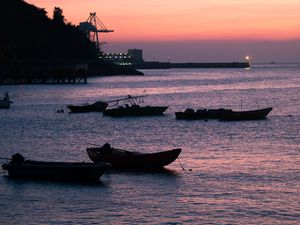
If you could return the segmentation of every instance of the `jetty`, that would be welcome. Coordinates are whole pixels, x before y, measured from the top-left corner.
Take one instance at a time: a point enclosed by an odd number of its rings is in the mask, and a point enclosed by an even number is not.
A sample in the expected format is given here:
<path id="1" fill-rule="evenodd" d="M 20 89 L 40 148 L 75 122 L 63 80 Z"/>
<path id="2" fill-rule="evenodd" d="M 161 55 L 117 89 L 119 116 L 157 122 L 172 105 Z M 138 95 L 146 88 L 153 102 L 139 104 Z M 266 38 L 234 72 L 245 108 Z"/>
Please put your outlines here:
<path id="1" fill-rule="evenodd" d="M 74 60 L 24 60 L 20 61 L 16 61 L 12 62 L 0 63 L 0 85 L 7 84 L 68 84 L 83 83 L 87 83 L 87 76 L 88 64 L 89 60 L 82 60 L 78 61 Z"/>
<path id="2" fill-rule="evenodd" d="M 135 65 L 134 68 L 139 69 L 164 69 L 183 68 L 187 68 L 185 69 L 192 68 L 249 68 L 251 63 L 247 62 L 218 62 L 198 63 L 180 63 L 160 62 L 156 61 L 152 62 L 149 62 L 145 61 L 144 63 L 138 64 Z"/>
<path id="3" fill-rule="evenodd" d="M 115 64 L 123 66 L 131 67 L 135 69 L 162 69 L 185 68 L 250 68 L 250 59 L 246 57 L 246 61 L 236 62 L 191 62 L 175 63 L 167 61 L 168 62 L 152 61 L 145 61 L 143 58 L 143 49 L 128 49 L 128 52 L 118 53 L 103 53 L 101 57 L 99 57 L 109 62 L 115 63 Z"/>

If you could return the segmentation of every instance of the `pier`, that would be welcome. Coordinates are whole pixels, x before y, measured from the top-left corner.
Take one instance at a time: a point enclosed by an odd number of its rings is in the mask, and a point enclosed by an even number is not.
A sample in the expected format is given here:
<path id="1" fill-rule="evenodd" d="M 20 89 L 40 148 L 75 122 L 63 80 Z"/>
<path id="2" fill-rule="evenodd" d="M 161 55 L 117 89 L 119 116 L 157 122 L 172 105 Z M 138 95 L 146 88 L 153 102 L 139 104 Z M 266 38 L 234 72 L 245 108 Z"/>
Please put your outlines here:
<path id="1" fill-rule="evenodd" d="M 0 85 L 9 84 L 66 84 L 87 83 L 87 74 L 88 66 L 87 62 L 68 60 L 42 60 L 36 61 L 20 61 L 1 63 L 0 66 Z"/>
<path id="2" fill-rule="evenodd" d="M 146 62 L 139 64 L 133 66 L 137 69 L 163 69 L 182 68 L 204 68 L 202 69 L 209 68 L 246 68 L 250 67 L 250 63 L 248 62 L 218 62 L 198 63 L 178 63 L 162 62 L 155 61 L 151 62 Z"/>
<path id="3" fill-rule="evenodd" d="M 128 52 L 118 53 L 105 53 L 101 56 L 104 60 L 123 66 L 127 66 L 131 67 L 135 69 L 161 69 L 184 68 L 239 68 L 250 68 L 250 61 L 247 57 L 245 61 L 237 62 L 194 62 L 174 63 L 170 62 L 148 61 L 143 60 L 143 53 L 142 49 L 128 49 Z"/>

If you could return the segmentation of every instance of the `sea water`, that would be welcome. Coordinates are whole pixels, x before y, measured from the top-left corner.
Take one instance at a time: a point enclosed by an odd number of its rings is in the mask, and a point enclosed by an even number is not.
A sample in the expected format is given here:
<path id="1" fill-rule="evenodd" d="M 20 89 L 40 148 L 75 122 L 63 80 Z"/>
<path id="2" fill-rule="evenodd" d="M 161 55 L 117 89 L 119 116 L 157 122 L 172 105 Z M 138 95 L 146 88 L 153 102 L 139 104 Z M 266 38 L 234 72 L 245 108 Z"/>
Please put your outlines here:
<path id="1" fill-rule="evenodd" d="M 0 157 L 8 157 L 18 152 L 27 158 L 36 160 L 89 162 L 85 148 L 109 143 L 114 147 L 144 152 L 153 152 L 182 147 L 182 152 L 177 161 L 167 166 L 168 172 L 155 173 L 112 171 L 101 177 L 101 183 L 93 185 L 8 179 L 4 170 L 0 169 L 0 224 L 300 224 L 300 65 L 273 65 L 255 65 L 248 69 L 192 69 L 144 70 L 145 76 L 122 76 L 89 78 L 87 84 L 31 85 L 18 85 L 0 86 L 1 95 L 8 91 L 13 102 L 10 109 L 0 109 Z M 66 105 L 73 104 L 91 103 L 100 100 L 107 101 L 124 97 L 128 95 L 148 95 L 139 102 L 145 105 L 169 106 L 164 116 L 132 118 L 128 117 L 120 118 L 105 117 L 99 112 L 91 113 L 69 114 Z M 215 120 L 184 121 L 175 119 L 175 111 L 183 111 L 187 108 L 230 108 L 234 110 L 248 110 L 273 106 L 272 111 L 265 120 L 228 122 Z M 63 109 L 65 113 L 56 113 Z"/>

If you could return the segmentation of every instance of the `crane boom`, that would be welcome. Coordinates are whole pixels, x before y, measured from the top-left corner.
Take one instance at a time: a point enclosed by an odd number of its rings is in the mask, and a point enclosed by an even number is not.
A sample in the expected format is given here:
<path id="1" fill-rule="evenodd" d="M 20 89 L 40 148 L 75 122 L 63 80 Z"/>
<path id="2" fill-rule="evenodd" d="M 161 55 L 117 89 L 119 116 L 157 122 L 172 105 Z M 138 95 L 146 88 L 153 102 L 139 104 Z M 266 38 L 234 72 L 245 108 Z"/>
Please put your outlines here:
<path id="1" fill-rule="evenodd" d="M 102 43 L 100 43 L 98 33 L 107 33 L 114 32 L 114 30 L 108 29 L 106 27 L 100 19 L 96 16 L 96 12 L 92 12 L 94 13 L 91 13 L 85 22 L 81 22 L 79 26 L 79 29 L 86 34 L 89 39 L 93 42 L 94 42 L 96 46 L 99 51 L 101 50 L 100 47 Z"/>

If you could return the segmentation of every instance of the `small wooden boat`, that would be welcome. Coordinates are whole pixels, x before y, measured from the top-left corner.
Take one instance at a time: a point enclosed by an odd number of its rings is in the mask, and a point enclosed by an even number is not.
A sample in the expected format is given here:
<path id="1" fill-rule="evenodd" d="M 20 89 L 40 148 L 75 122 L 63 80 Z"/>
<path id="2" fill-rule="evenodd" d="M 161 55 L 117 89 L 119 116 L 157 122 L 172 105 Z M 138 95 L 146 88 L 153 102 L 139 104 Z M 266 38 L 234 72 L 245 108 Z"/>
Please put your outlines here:
<path id="1" fill-rule="evenodd" d="M 102 101 L 98 101 L 92 104 L 90 104 L 78 105 L 79 106 L 73 105 L 69 105 L 67 106 L 72 113 L 92 112 L 102 112 L 107 108 L 108 104 L 108 103 Z"/>
<path id="2" fill-rule="evenodd" d="M 265 108 L 256 110 L 244 111 L 238 111 L 228 110 L 223 113 L 220 119 L 221 120 L 231 121 L 238 120 L 256 120 L 265 119 L 268 114 L 272 111 L 272 107 L 268 107 L 270 108 Z"/>
<path id="3" fill-rule="evenodd" d="M 112 164 L 113 167 L 117 168 L 138 169 L 136 170 L 143 169 L 148 169 L 152 170 L 161 168 L 171 163 L 176 160 L 181 152 L 181 149 L 175 149 L 167 151 L 163 151 L 154 153 L 144 153 L 124 150 L 120 149 L 113 148 L 108 144 L 106 144 L 101 147 L 95 148 L 86 148 L 89 157 L 94 163 L 104 162 Z"/>
<path id="4" fill-rule="evenodd" d="M 216 109 L 199 109 L 195 111 L 195 110 L 190 108 L 188 109 L 187 109 L 183 112 L 175 112 L 176 119 L 187 120 L 194 120 L 211 119 L 219 119 L 222 115 L 227 109 L 222 108 Z"/>
<path id="5" fill-rule="evenodd" d="M 106 163 L 101 163 L 97 164 L 93 163 L 66 162 L 48 162 L 40 161 L 24 160 L 24 157 L 18 153 L 13 155 L 10 162 L 2 165 L 3 169 L 8 171 L 9 177 L 15 179 L 22 179 L 26 178 L 33 179 L 61 180 L 66 181 L 98 181 L 101 176 L 112 166 Z"/>
<path id="6" fill-rule="evenodd" d="M 124 107 L 122 106 L 116 108 L 106 109 L 103 113 L 104 116 L 118 117 L 127 116 L 146 116 L 163 115 L 163 114 L 167 109 L 169 107 L 163 106 L 148 106 L 132 105 L 130 106 L 128 105 Z"/>
<path id="7" fill-rule="evenodd" d="M 137 99 L 139 99 L 144 97 L 146 96 L 134 96 L 128 95 L 128 97 L 116 100 L 112 100 L 116 102 L 122 101 L 126 101 L 129 103 L 124 105 L 126 106 L 121 106 L 114 108 L 106 109 L 103 113 L 104 116 L 120 117 L 125 116 L 146 116 L 161 115 L 166 111 L 168 107 L 166 106 L 142 106 L 137 103 Z"/>
<path id="8" fill-rule="evenodd" d="M 11 103 L 12 103 L 14 102 L 10 101 L 8 93 L 6 91 L 5 96 L 1 101 L 0 99 L 0 108 L 10 108 Z"/>
<path id="9" fill-rule="evenodd" d="M 10 108 L 10 104 L 12 104 L 8 101 L 2 100 L 0 100 L 0 108 Z"/>

